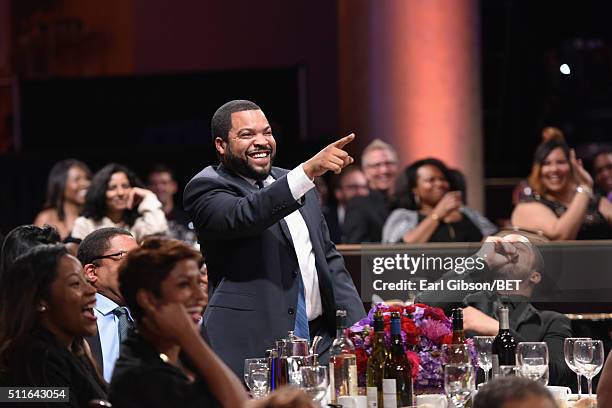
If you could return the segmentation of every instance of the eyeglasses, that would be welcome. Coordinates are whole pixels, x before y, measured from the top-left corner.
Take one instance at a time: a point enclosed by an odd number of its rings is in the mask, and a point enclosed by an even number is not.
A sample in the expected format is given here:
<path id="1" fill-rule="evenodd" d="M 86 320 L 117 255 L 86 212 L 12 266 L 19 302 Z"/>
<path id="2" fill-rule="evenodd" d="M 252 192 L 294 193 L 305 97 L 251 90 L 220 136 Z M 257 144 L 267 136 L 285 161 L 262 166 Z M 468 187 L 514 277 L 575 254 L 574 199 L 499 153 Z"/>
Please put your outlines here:
<path id="1" fill-rule="evenodd" d="M 397 165 L 397 161 L 382 161 L 384 162 L 374 163 L 370 163 L 365 165 L 365 167 L 370 168 L 375 168 L 390 167 L 395 166 Z"/>
<path id="2" fill-rule="evenodd" d="M 120 251 L 115 253 L 94 257 L 91 261 L 91 262 L 102 259 L 110 259 L 115 261 L 119 261 L 129 252 L 127 251 Z"/>

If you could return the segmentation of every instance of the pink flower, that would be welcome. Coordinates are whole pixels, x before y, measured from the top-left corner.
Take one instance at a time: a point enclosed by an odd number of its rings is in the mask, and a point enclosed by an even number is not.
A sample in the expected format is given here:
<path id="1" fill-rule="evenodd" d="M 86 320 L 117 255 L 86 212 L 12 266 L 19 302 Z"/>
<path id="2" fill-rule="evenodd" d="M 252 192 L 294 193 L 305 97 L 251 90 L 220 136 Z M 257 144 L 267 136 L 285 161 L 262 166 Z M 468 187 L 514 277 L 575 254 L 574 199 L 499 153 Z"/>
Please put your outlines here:
<path id="1" fill-rule="evenodd" d="M 439 342 L 441 337 L 447 336 L 451 332 L 447 325 L 437 320 L 426 318 L 428 319 L 424 319 L 421 325 L 421 334 L 425 336 L 429 339 L 435 342 Z"/>

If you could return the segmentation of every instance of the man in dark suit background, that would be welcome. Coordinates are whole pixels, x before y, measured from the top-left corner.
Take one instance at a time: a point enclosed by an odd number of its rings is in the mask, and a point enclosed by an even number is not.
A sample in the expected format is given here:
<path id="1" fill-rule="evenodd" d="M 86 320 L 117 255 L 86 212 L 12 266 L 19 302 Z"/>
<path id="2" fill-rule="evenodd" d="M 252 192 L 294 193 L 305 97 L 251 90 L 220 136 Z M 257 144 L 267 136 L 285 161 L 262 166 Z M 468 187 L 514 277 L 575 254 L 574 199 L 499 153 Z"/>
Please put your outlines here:
<path id="1" fill-rule="evenodd" d="M 102 371 L 105 381 L 110 382 L 115 363 L 119 355 L 121 343 L 133 321 L 125 304 L 125 301 L 119 289 L 118 272 L 120 262 L 129 251 L 139 246 L 129 231 L 119 228 L 110 227 L 96 230 L 85 237 L 78 248 L 77 257 L 82 264 L 87 278 L 97 290 L 94 312 L 97 318 L 98 332 L 87 339 L 93 355 Z"/>
<path id="2" fill-rule="evenodd" d="M 266 350 L 273 347 L 275 340 L 286 336 L 289 330 L 294 330 L 299 337 L 323 336 L 320 349 L 322 363 L 325 363 L 335 330 L 335 308 L 346 309 L 351 324 L 365 316 L 365 311 L 342 258 L 331 241 L 314 188 L 313 179 L 331 170 L 338 173 L 353 160 L 342 148 L 355 137 L 350 135 L 328 146 L 312 158 L 289 171 L 271 166 L 277 149 L 276 143 L 265 115 L 257 105 L 249 101 L 230 101 L 218 109 L 212 120 L 212 136 L 221 164 L 204 168 L 187 184 L 184 195 L 184 208 L 190 213 L 207 263 L 209 278 L 209 303 L 204 316 L 204 324 L 215 352 L 240 376 L 243 372 L 244 358 L 263 357 Z"/>

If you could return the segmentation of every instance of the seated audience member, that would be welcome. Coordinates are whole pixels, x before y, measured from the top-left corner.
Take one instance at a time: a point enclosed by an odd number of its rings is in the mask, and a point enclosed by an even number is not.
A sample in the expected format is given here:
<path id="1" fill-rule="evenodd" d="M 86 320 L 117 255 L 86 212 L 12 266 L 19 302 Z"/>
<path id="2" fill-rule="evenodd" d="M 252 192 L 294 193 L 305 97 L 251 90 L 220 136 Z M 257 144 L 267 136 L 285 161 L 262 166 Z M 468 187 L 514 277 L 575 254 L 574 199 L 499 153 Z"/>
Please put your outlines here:
<path id="1" fill-rule="evenodd" d="M 304 393 L 282 393 L 263 400 L 249 401 L 244 388 L 240 381 L 201 338 L 197 324 L 204 308 L 204 294 L 200 286 L 200 254 L 177 240 L 160 240 L 153 243 L 145 243 L 145 247 L 134 250 L 128 255 L 119 272 L 120 288 L 137 323 L 137 329 L 129 334 L 116 365 L 109 391 L 110 400 L 114 406 L 124 408 L 145 406 L 149 408 L 174 406 L 179 407 L 205 407 L 278 406 L 279 398 L 290 406 L 311 406 Z"/>
<path id="2" fill-rule="evenodd" d="M 382 228 L 392 208 L 392 200 L 398 169 L 398 161 L 397 154 L 393 147 L 379 139 L 375 139 L 364 149 L 361 159 L 362 170 L 367 180 L 370 191 L 368 195 L 363 197 L 356 197 L 348 202 L 346 212 L 344 226 L 345 243 L 381 242 Z"/>
<path id="3" fill-rule="evenodd" d="M 592 168 L 596 189 L 600 193 L 610 201 L 612 201 L 612 148 L 610 148 L 600 150 L 595 155 L 592 162 Z"/>
<path id="4" fill-rule="evenodd" d="M 497 309 L 504 304 L 508 307 L 511 333 L 517 342 L 528 341 L 547 342 L 550 359 L 549 365 L 550 385 L 576 386 L 575 378 L 564 360 L 564 339 L 572 336 L 570 320 L 562 314 L 551 311 L 538 310 L 531 304 L 530 300 L 537 285 L 542 283 L 544 272 L 544 260 L 538 248 L 522 235 L 511 234 L 503 237 L 489 237 L 475 256 L 481 259 L 484 266 L 479 269 L 475 266 L 466 271 L 449 271 L 441 277 L 439 281 L 460 280 L 470 284 L 474 283 L 491 282 L 495 280 L 520 280 L 518 290 L 499 291 L 493 292 L 485 290 L 477 291 L 458 290 L 450 291 L 423 291 L 417 297 L 417 301 L 430 305 L 441 307 L 447 311 L 454 307 L 463 306 L 464 330 L 470 335 L 485 335 L 496 336 L 499 330 L 499 324 L 497 320 Z M 478 264 L 476 258 L 473 266 Z"/>
<path id="5" fill-rule="evenodd" d="M 22 225 L 11 230 L 6 236 L 3 242 L 0 257 L 0 285 L 2 285 L 1 281 L 4 274 L 16 258 L 35 246 L 45 244 L 52 244 L 59 243 L 60 237 L 56 229 L 50 226 L 39 227 L 32 225 Z"/>
<path id="6" fill-rule="evenodd" d="M 536 149 L 532 171 L 528 180 L 533 194 L 523 197 L 522 202 L 516 206 L 512 214 L 512 224 L 516 227 L 534 231 L 541 231 L 549 240 L 562 240 L 607 239 L 612 238 L 612 203 L 599 195 L 593 195 L 593 180 L 580 161 L 576 159 L 574 149 L 570 150 L 561 132 L 554 128 L 548 128 L 543 132 L 544 140 Z"/>
<path id="7" fill-rule="evenodd" d="M 509 376 L 495 379 L 487 383 L 478 391 L 473 400 L 473 408 L 557 408 L 557 405 L 553 397 L 546 387 L 535 381 L 519 376 Z"/>
<path id="8" fill-rule="evenodd" d="M 148 179 L 148 185 L 151 190 L 157 197 L 162 204 L 162 209 L 167 219 L 170 236 L 177 239 L 183 239 L 187 231 L 189 231 L 189 219 L 187 213 L 182 209 L 182 205 L 175 204 L 175 196 L 178 190 L 178 186 L 172 170 L 164 165 L 156 165 L 149 174 Z"/>
<path id="9" fill-rule="evenodd" d="M 597 388 L 597 407 L 612 407 L 612 358 L 609 354 L 605 362 L 603 369 L 602 369 Z"/>
<path id="10" fill-rule="evenodd" d="M 82 239 L 90 233 L 98 229 L 106 227 L 116 227 L 128 229 L 139 243 L 145 236 L 166 233 L 168 228 L 161 204 L 153 192 L 142 188 L 140 183 L 133 172 L 124 166 L 114 163 L 105 166 L 94 175 L 91 185 L 87 193 L 86 200 L 81 217 L 76 219 L 72 233 L 72 237 Z"/>
<path id="11" fill-rule="evenodd" d="M 79 216 L 85 202 L 85 197 L 91 181 L 91 173 L 89 169 L 83 162 L 72 159 L 68 159 L 59 162 L 54 165 L 49 174 L 44 209 L 39 213 L 34 221 L 34 224 L 41 227 L 46 224 L 54 226 L 58 231 L 63 240 L 69 236 L 75 221 Z"/>
<path id="12" fill-rule="evenodd" d="M 78 248 L 77 257 L 83 266 L 85 275 L 96 289 L 96 304 L 94 311 L 97 321 L 97 332 L 86 339 L 91 347 L 92 353 L 102 371 L 105 381 L 110 382 L 115 363 L 119 356 L 121 343 L 127 335 L 128 329 L 133 326 L 133 321 L 119 288 L 118 277 L 118 270 L 122 260 L 128 252 L 138 247 L 136 240 L 128 231 L 120 228 L 109 227 L 96 230 L 85 237 Z"/>
<path id="13" fill-rule="evenodd" d="M 69 402 L 61 406 L 86 407 L 90 400 L 106 398 L 105 383 L 95 369 L 95 365 L 83 337 L 93 335 L 96 330 L 96 321 L 93 311 L 95 303 L 95 289 L 85 280 L 81 265 L 77 259 L 69 255 L 63 245 L 39 245 L 18 258 L 5 274 L 4 283 L 0 291 L 0 386 L 41 387 L 69 387 Z"/>
<path id="14" fill-rule="evenodd" d="M 383 228 L 383 242 L 395 243 L 400 242 L 414 243 L 435 242 L 480 242 L 482 238 L 495 233 L 497 229 L 493 224 L 478 212 L 463 205 L 463 197 L 456 184 L 457 177 L 452 175 L 450 171 L 442 161 L 432 158 L 418 161 L 407 167 L 397 180 L 396 193 L 397 208 L 389 216 Z"/>
<path id="15" fill-rule="evenodd" d="M 346 211 L 346 206 L 349 201 L 355 197 L 363 196 L 367 196 L 369 192 L 367 180 L 359 167 L 355 165 L 348 165 L 340 174 L 335 177 L 335 188 L 333 192 L 335 199 L 335 204 L 330 204 L 324 207 L 323 211 L 329 230 L 331 240 L 336 244 L 344 242 L 343 237 L 343 228 Z"/>

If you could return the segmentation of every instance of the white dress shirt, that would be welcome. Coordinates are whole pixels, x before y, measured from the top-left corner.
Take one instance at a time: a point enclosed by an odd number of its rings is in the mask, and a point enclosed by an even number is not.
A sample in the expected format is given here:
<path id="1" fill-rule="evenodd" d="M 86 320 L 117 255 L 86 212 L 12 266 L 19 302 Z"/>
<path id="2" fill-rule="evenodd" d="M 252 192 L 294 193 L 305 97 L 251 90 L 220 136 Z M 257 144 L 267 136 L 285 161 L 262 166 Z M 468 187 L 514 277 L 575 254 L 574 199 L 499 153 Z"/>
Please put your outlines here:
<path id="1" fill-rule="evenodd" d="M 317 272 L 315 262 L 315 257 L 307 225 L 300 212 L 298 209 L 284 218 L 290 232 L 304 285 L 306 310 L 309 322 L 322 315 L 322 305 Z M 287 179 L 290 191 L 295 200 L 299 200 L 306 192 L 315 187 L 314 182 L 307 177 L 301 164 L 287 174 Z M 276 180 L 271 176 L 269 176 L 263 181 L 264 187 L 272 184 Z M 253 185 L 256 181 L 248 179 Z"/>
<path id="2" fill-rule="evenodd" d="M 97 322 L 98 330 L 101 346 L 103 362 L 103 376 L 106 381 L 110 383 L 115 363 L 119 356 L 120 350 L 120 342 L 118 328 L 118 319 L 112 312 L 119 306 L 115 302 L 96 292 L 96 305 L 94 309 L 94 313 L 97 318 Z M 130 314 L 128 309 L 128 318 L 133 321 Z"/>

